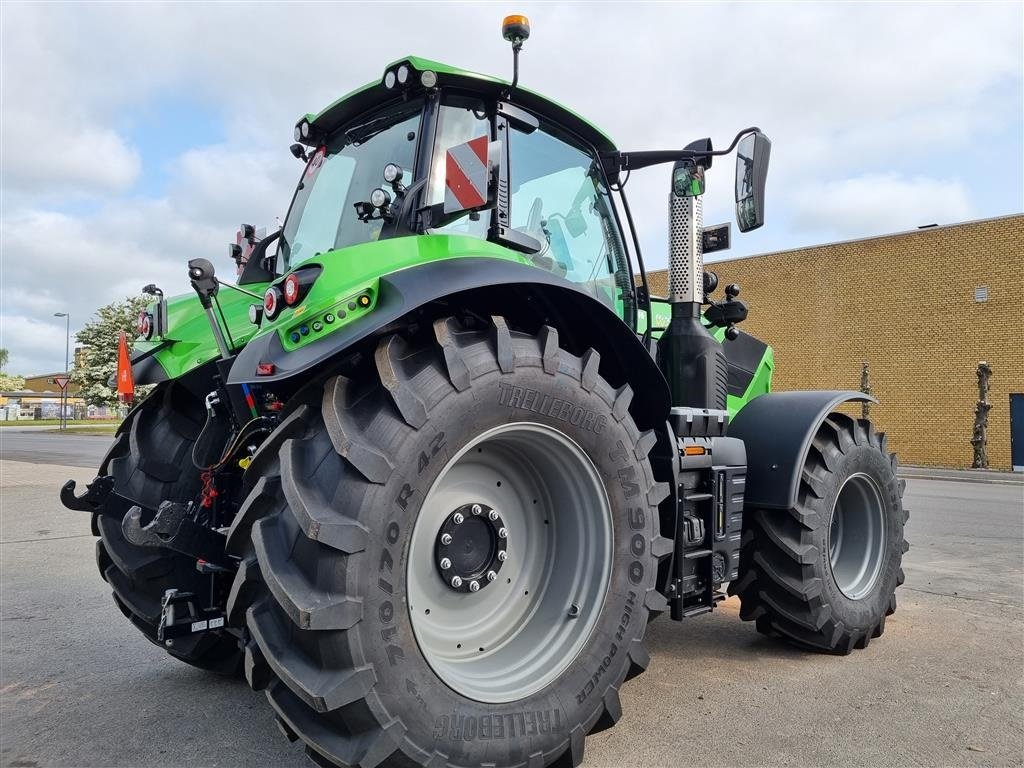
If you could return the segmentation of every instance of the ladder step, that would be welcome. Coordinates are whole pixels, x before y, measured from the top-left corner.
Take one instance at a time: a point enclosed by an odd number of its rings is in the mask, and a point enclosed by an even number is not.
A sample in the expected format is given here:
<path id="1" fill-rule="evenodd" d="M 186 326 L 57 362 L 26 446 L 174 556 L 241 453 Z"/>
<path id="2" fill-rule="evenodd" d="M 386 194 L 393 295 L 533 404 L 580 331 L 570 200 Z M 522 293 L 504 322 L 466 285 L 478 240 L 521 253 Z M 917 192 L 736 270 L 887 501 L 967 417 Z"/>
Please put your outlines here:
<path id="1" fill-rule="evenodd" d="M 709 612 L 713 609 L 709 606 L 697 606 L 683 611 L 682 616 L 685 618 L 694 616 Z"/>
<path id="2" fill-rule="evenodd" d="M 688 560 L 697 559 L 709 556 L 712 554 L 712 550 L 708 549 L 704 549 L 685 553 L 683 558 Z"/>
<path id="3" fill-rule="evenodd" d="M 684 495 L 684 500 L 693 502 L 709 500 L 713 499 L 713 494 L 709 493 L 692 493 Z"/>

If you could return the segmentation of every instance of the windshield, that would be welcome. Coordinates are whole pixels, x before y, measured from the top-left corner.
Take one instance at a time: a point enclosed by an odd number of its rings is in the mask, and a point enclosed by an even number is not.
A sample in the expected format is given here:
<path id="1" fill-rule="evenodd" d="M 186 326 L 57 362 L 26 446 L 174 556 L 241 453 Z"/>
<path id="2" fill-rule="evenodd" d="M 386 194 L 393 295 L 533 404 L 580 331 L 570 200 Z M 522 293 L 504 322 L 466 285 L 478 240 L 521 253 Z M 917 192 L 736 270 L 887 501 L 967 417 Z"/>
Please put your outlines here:
<path id="1" fill-rule="evenodd" d="M 422 102 L 414 102 L 376 115 L 337 134 L 315 152 L 306 167 L 284 226 L 279 252 L 286 270 L 327 251 L 376 240 L 384 223 L 380 219 L 364 222 L 358 218 L 354 204 L 368 200 L 371 190 L 384 185 L 382 173 L 386 163 L 395 163 L 403 168 L 405 179 L 412 179 Z"/>

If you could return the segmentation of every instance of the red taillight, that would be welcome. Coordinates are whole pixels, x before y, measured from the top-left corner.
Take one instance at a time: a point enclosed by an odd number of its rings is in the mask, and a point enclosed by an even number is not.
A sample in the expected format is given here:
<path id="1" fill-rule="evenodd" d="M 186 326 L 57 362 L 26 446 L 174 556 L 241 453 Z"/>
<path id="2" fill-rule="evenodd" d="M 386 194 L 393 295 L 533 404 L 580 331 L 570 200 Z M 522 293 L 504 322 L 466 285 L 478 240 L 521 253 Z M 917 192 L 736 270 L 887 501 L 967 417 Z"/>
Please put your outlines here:
<path id="1" fill-rule="evenodd" d="M 265 294 L 263 303 L 265 316 L 269 319 L 273 318 L 277 312 L 281 295 L 280 290 L 273 286 L 267 289 Z"/>
<path id="2" fill-rule="evenodd" d="M 287 276 L 284 281 L 283 286 L 284 298 L 287 305 L 293 305 L 299 300 L 300 288 L 299 278 L 297 274 L 293 273 Z"/>

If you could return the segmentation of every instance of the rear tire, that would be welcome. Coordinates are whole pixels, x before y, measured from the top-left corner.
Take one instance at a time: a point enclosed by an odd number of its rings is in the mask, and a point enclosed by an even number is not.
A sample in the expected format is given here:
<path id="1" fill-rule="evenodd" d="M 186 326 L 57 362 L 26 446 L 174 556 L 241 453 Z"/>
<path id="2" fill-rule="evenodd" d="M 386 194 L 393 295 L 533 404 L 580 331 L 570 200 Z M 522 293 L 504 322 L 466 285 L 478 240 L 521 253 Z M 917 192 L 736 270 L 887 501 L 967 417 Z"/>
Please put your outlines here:
<path id="1" fill-rule="evenodd" d="M 298 406 L 266 443 L 270 456 L 229 533 L 229 551 L 244 558 L 229 600 L 229 621 L 244 621 L 249 633 L 244 667 L 253 689 L 265 689 L 285 736 L 303 742 L 311 759 L 325 765 L 577 766 L 582 760 L 585 735 L 612 726 L 620 716 L 619 685 L 648 666 L 642 642 L 648 611 L 666 605 L 654 587 L 658 557 L 668 553 L 668 541 L 657 536 L 657 504 L 669 490 L 654 481 L 647 455 L 654 442 L 654 433 L 639 433 L 628 413 L 629 387 L 616 391 L 598 375 L 599 356 L 592 349 L 580 358 L 559 349 L 556 331 L 546 327 L 538 337 L 511 332 L 499 317 L 489 329 L 468 331 L 449 319 L 435 322 L 432 337 L 408 343 L 396 335 L 382 341 L 374 358 L 348 378 L 339 375 L 326 382 L 322 404 Z M 537 657 L 536 666 L 553 674 L 524 677 L 521 690 L 482 689 L 506 680 L 517 624 L 494 647 L 463 647 L 478 629 L 465 621 L 445 639 L 443 628 L 456 626 L 460 605 L 503 619 L 516 611 L 516 601 L 536 599 L 537 611 L 573 577 L 556 569 L 517 574 L 514 558 L 526 558 L 526 518 L 515 508 L 525 486 L 510 482 L 517 453 L 487 436 L 530 444 L 518 431 L 563 435 L 566 461 L 576 447 L 596 469 L 594 492 L 608 500 L 608 554 L 595 558 L 607 574 L 605 587 L 573 619 L 571 600 L 550 624 L 551 646 L 556 646 L 561 628 L 592 621 L 564 662 Z M 444 531 L 432 503 L 439 488 L 457 496 L 478 481 L 472 500 L 486 506 L 473 530 L 484 535 L 488 508 L 501 509 L 509 529 L 506 568 L 476 593 L 452 591 L 446 600 L 439 555 L 416 544 L 427 525 L 428 544 Z M 523 498 L 542 531 L 545 517 L 585 558 L 585 536 L 570 536 L 570 495 L 548 497 L 531 489 Z M 491 450 L 508 451 L 505 462 L 460 463 Z M 446 619 L 430 627 L 427 606 Z M 546 638 L 530 635 L 533 647 L 544 649 Z M 424 570 L 419 558 L 434 556 L 438 561 Z M 594 595 L 578 573 L 581 594 Z M 462 483 L 445 483 L 461 471 Z M 585 472 L 564 473 L 573 480 Z"/>
<path id="2" fill-rule="evenodd" d="M 814 439 L 802 472 L 797 506 L 789 510 L 746 510 L 738 581 L 729 586 L 729 593 L 741 597 L 740 619 L 754 621 L 759 632 L 780 635 L 801 646 L 822 651 L 845 654 L 856 648 L 863 648 L 884 632 L 886 617 L 896 610 L 895 588 L 903 582 L 902 555 L 910 548 L 904 538 L 904 524 L 909 516 L 901 504 L 905 482 L 896 477 L 896 456 L 887 452 L 884 434 L 876 432 L 869 421 L 834 412 L 826 419 Z"/>
<path id="3" fill-rule="evenodd" d="M 128 619 L 152 642 L 186 663 L 223 674 L 233 674 L 239 672 L 241 656 L 236 639 L 226 633 L 212 632 L 176 639 L 170 649 L 156 639 L 163 593 L 171 588 L 207 595 L 210 589 L 210 576 L 197 573 L 195 560 L 170 550 L 136 546 L 125 539 L 117 516 L 98 513 L 93 515 L 93 533 L 100 537 L 96 544 L 96 561 L 101 574 L 111 587 L 115 603 Z M 203 425 L 204 407 L 183 385 L 169 382 L 159 386 L 127 417 L 118 430 L 114 442 L 101 463 L 99 474 L 115 476 L 115 491 L 150 508 L 156 508 L 162 500 L 191 501 L 200 493 L 200 477 L 191 460 L 192 447 Z"/>

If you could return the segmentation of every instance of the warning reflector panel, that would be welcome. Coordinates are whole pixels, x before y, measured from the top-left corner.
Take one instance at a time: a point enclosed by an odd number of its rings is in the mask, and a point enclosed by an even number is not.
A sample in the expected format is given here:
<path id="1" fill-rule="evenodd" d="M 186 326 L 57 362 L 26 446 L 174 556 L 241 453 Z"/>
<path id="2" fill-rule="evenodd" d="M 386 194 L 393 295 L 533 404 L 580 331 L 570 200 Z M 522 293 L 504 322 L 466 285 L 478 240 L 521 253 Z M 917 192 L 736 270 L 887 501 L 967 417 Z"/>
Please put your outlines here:
<path id="1" fill-rule="evenodd" d="M 448 149 L 446 153 L 446 164 L 444 210 L 445 214 L 482 207 L 487 204 L 488 181 L 490 173 L 488 160 L 489 138 L 485 135 Z"/>

